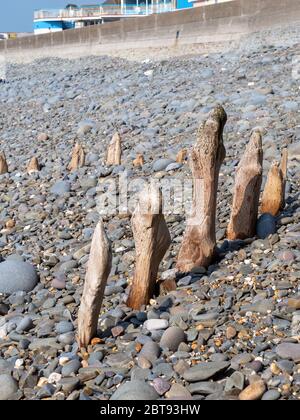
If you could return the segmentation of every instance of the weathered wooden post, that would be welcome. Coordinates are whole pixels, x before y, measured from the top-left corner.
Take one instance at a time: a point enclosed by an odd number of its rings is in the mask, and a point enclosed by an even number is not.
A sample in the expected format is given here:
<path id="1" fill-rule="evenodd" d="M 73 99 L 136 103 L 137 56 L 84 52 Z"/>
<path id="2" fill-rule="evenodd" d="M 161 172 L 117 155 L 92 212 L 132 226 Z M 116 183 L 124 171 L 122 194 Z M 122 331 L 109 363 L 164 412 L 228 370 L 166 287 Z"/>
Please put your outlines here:
<path id="1" fill-rule="evenodd" d="M 109 241 L 106 235 L 102 221 L 100 221 L 96 228 L 93 236 L 85 281 L 81 304 L 79 309 L 78 318 L 78 339 L 80 346 L 85 347 L 90 343 L 91 339 L 95 337 L 97 333 L 98 320 L 108 276 L 110 272 L 112 263 L 112 254 Z"/>
<path id="2" fill-rule="evenodd" d="M 69 162 L 68 169 L 70 171 L 74 171 L 84 166 L 85 164 L 85 153 L 83 148 L 80 144 L 76 143 L 73 149 L 70 164 Z"/>
<path id="3" fill-rule="evenodd" d="M 251 238 L 251 237 L 255 236 L 259 202 L 260 191 L 262 180 L 263 151 L 262 146 L 262 139 L 259 131 L 254 131 L 247 146 L 244 154 L 237 168 L 230 220 L 227 231 L 227 236 L 230 240 Z"/>
<path id="4" fill-rule="evenodd" d="M 262 195 L 261 208 L 261 213 L 268 213 L 274 216 L 278 214 L 282 207 L 282 203 L 284 202 L 284 181 L 282 171 L 280 167 L 280 162 L 274 161 L 271 166 L 268 174 L 264 190 Z"/>
<path id="5" fill-rule="evenodd" d="M 0 175 L 2 175 L 8 173 L 8 167 L 5 154 L 4 152 L 0 152 Z"/>
<path id="6" fill-rule="evenodd" d="M 136 157 L 133 161 L 133 166 L 136 167 L 142 167 L 144 164 L 144 158 L 142 154 L 138 153 L 136 156 Z"/>
<path id="7" fill-rule="evenodd" d="M 159 189 L 152 185 L 141 193 L 139 202 L 132 216 L 132 226 L 136 250 L 136 263 L 134 276 L 129 296 L 126 304 L 133 309 L 140 309 L 142 305 L 147 305 L 154 294 L 159 265 L 171 242 L 170 234 L 162 211 L 162 195 Z"/>
<path id="8" fill-rule="evenodd" d="M 179 163 L 183 163 L 185 160 L 187 155 L 187 151 L 186 149 L 182 149 L 177 153 L 176 158 L 176 162 Z"/>
<path id="9" fill-rule="evenodd" d="M 227 118 L 226 113 L 222 106 L 217 106 L 210 114 L 207 120 L 200 126 L 197 137 L 197 140 L 191 152 L 190 158 L 190 162 L 194 184 L 194 190 L 192 216 L 187 222 L 187 227 L 184 236 L 180 251 L 178 256 L 177 267 L 180 272 L 188 272 L 195 267 L 204 266 L 208 266 L 211 262 L 214 256 L 216 244 L 215 227 L 216 205 L 219 171 L 222 163 L 225 157 L 225 149 L 223 143 L 223 131 Z"/>
<path id="10" fill-rule="evenodd" d="M 120 165 L 121 163 L 121 156 L 122 152 L 121 147 L 121 138 L 119 133 L 118 132 L 113 135 L 113 136 L 108 148 L 107 155 L 106 164 L 110 166 L 111 165 Z"/>
<path id="11" fill-rule="evenodd" d="M 30 161 L 27 167 L 27 172 L 29 175 L 33 173 L 35 173 L 40 171 L 40 166 L 37 158 L 35 157 L 33 157 Z"/>

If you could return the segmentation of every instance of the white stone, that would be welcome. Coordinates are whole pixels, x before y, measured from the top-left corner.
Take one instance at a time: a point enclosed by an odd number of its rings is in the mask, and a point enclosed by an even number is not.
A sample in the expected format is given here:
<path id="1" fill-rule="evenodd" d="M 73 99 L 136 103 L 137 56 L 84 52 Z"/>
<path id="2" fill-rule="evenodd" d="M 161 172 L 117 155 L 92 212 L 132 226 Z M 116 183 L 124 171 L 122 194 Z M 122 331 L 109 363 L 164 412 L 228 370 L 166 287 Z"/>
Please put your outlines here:
<path id="1" fill-rule="evenodd" d="M 153 73 L 153 70 L 148 70 L 144 72 L 144 75 L 148 77 L 152 77 Z"/>
<path id="2" fill-rule="evenodd" d="M 4 324 L 0 329 L 0 339 L 4 339 L 7 335 L 7 324 Z"/>
<path id="3" fill-rule="evenodd" d="M 23 359 L 22 359 L 17 359 L 15 362 L 15 366 L 13 366 L 17 369 L 19 369 L 22 365 L 23 367 L 24 361 Z"/>
<path id="4" fill-rule="evenodd" d="M 163 319 L 150 319 L 144 322 L 144 326 L 147 330 L 151 331 L 158 330 L 163 330 L 167 328 L 169 324 L 167 320 Z"/>
<path id="5" fill-rule="evenodd" d="M 70 359 L 67 357 L 62 357 L 59 359 L 59 363 L 62 367 L 63 366 L 67 363 L 68 363 Z"/>
<path id="6" fill-rule="evenodd" d="M 54 372 L 50 374 L 48 378 L 48 383 L 53 384 L 59 382 L 61 379 L 62 375 L 58 373 Z"/>

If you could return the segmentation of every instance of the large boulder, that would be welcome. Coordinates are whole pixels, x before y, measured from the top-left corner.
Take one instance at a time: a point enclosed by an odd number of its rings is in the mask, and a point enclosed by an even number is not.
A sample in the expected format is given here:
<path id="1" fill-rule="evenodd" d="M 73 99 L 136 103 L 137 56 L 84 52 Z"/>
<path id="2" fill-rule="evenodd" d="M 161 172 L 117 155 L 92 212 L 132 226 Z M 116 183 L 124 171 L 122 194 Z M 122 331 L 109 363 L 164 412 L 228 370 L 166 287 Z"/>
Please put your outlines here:
<path id="1" fill-rule="evenodd" d="M 7 260 L 7 261 L 0 263 L 0 293 L 7 294 L 11 294 L 18 291 L 23 291 L 28 292 L 34 289 L 38 281 L 38 277 L 37 273 L 35 269 L 30 263 L 24 262 L 17 260 Z"/>

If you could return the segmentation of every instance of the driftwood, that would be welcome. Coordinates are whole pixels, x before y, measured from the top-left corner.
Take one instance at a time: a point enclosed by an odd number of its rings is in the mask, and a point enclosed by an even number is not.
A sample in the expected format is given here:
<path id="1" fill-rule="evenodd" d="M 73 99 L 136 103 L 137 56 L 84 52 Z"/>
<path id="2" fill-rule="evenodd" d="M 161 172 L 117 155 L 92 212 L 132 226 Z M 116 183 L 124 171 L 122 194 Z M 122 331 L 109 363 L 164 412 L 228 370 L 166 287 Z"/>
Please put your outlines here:
<path id="1" fill-rule="evenodd" d="M 267 179 L 263 193 L 262 197 L 261 208 L 261 213 L 268 213 L 274 216 L 278 214 L 282 207 L 282 203 L 284 202 L 284 181 L 282 171 L 279 162 L 275 161 L 272 164 L 268 173 Z"/>
<path id="2" fill-rule="evenodd" d="M 97 330 L 98 319 L 103 299 L 104 291 L 111 268 L 112 262 L 112 254 L 109 241 L 105 232 L 102 221 L 100 221 L 95 230 L 92 241 L 90 253 L 82 298 L 78 316 L 78 338 L 80 346 L 85 347 L 90 343 L 91 339 L 96 336 Z"/>
<path id="3" fill-rule="evenodd" d="M 8 173 L 8 167 L 5 154 L 4 152 L 0 152 L 0 175 L 2 175 Z"/>
<path id="4" fill-rule="evenodd" d="M 136 249 L 136 263 L 133 281 L 127 303 L 128 306 L 134 309 L 140 309 L 142 305 L 146 305 L 154 295 L 159 265 L 171 242 L 170 234 L 162 212 L 162 195 L 159 189 L 152 186 L 141 193 L 140 200 L 132 217 L 132 226 Z"/>
<path id="5" fill-rule="evenodd" d="M 281 206 L 281 210 L 283 210 L 285 206 L 285 198 L 286 182 L 287 178 L 288 160 L 288 150 L 286 147 L 282 149 L 281 157 L 280 168 L 282 173 L 283 179 L 283 194 Z"/>
<path id="6" fill-rule="evenodd" d="M 184 163 L 185 160 L 187 155 L 187 150 L 185 149 L 181 149 L 177 154 L 176 158 L 176 162 L 179 163 Z"/>
<path id="7" fill-rule="evenodd" d="M 142 154 L 137 154 L 136 158 L 133 161 L 133 166 L 136 167 L 142 167 L 144 164 L 144 158 Z"/>
<path id="8" fill-rule="evenodd" d="M 35 173 L 40 171 L 40 166 L 36 157 L 33 157 L 30 161 L 27 167 L 27 171 L 29 175 L 30 174 Z"/>
<path id="9" fill-rule="evenodd" d="M 192 217 L 187 222 L 187 226 L 179 254 L 177 264 L 177 269 L 181 272 L 188 272 L 196 267 L 203 266 L 208 266 L 211 262 L 214 256 L 216 244 L 215 228 L 216 204 L 218 181 L 220 167 L 225 157 L 225 149 L 223 143 L 223 131 L 227 118 L 225 110 L 221 106 L 217 106 L 210 114 L 206 122 L 201 125 L 199 129 L 196 143 L 191 151 L 190 162 L 194 184 Z"/>
<path id="10" fill-rule="evenodd" d="M 236 176 L 230 220 L 227 231 L 227 237 L 231 240 L 251 238 L 255 235 L 258 211 L 260 191 L 262 180 L 263 151 L 262 146 L 262 139 L 259 131 L 255 131 L 252 135 L 250 141 L 247 146 L 244 154 L 239 164 L 236 172 Z"/>
<path id="11" fill-rule="evenodd" d="M 120 165 L 121 163 L 121 152 L 122 154 L 121 147 L 121 138 L 119 134 L 120 133 L 115 133 L 113 136 L 108 148 L 107 155 L 106 164 L 109 165 Z"/>
<path id="12" fill-rule="evenodd" d="M 76 143 L 72 152 L 71 160 L 68 166 L 68 170 L 70 171 L 74 171 L 84 166 L 85 164 L 85 153 L 83 148 L 80 144 Z"/>

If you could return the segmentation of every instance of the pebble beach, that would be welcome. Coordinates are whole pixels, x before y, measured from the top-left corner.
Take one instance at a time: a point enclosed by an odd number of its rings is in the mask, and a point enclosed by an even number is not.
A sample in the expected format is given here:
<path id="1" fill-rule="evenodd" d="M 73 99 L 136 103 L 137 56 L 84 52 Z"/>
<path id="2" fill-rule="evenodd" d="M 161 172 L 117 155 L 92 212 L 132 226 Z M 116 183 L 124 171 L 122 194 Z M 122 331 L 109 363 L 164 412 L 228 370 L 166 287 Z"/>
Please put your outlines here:
<path id="1" fill-rule="evenodd" d="M 0 400 L 258 400 L 300 400 L 300 120 L 299 116 L 300 70 L 299 28 L 278 31 L 277 45 L 260 36 L 251 35 L 244 49 L 242 42 L 200 54 L 192 50 L 180 55 L 162 54 L 137 57 L 90 56 L 73 59 L 43 58 L 28 63 L 6 63 L 6 80 L 0 83 L 0 151 L 5 153 L 9 172 L 0 176 Z M 224 131 L 225 159 L 220 171 L 216 219 L 217 257 L 207 269 L 202 267 L 177 278 L 176 290 L 163 290 L 138 312 L 125 306 L 135 268 L 135 248 L 129 214 L 117 212 L 110 202 L 99 208 L 98 200 L 123 174 L 131 183 L 134 179 L 184 182 L 192 179 L 188 159 L 180 163 L 175 160 L 179 151 L 191 149 L 196 140 L 198 127 L 218 103 L 225 108 L 228 118 Z M 263 139 L 263 186 L 272 161 L 279 160 L 282 148 L 287 146 L 289 154 L 285 209 L 276 217 L 264 215 L 258 219 L 256 237 L 233 241 L 226 240 L 226 230 L 230 215 L 235 170 L 254 129 L 261 131 Z M 112 247 L 113 260 L 99 319 L 98 334 L 87 348 L 79 348 L 76 338 L 77 320 L 93 232 L 101 216 Z M 165 216 L 172 242 L 160 266 L 159 280 L 172 278 L 186 223 L 186 214 L 176 209 Z M 122 165 L 106 166 L 107 147 L 118 130 L 122 143 Z M 86 153 L 85 165 L 72 173 L 68 169 L 74 144 L 80 142 Z M 40 170 L 29 175 L 26 169 L 32 156 L 38 159 Z M 134 166 L 133 161 L 139 153 L 144 159 L 143 166 Z"/>

